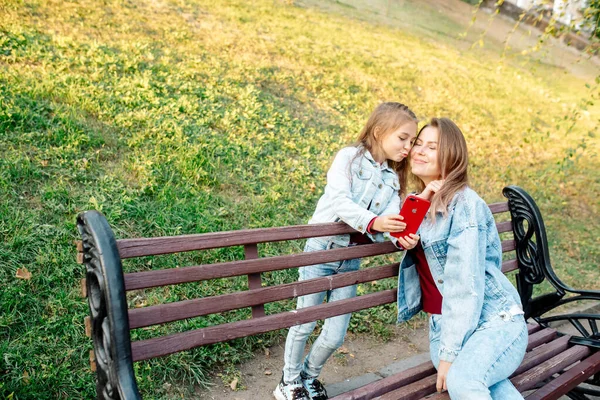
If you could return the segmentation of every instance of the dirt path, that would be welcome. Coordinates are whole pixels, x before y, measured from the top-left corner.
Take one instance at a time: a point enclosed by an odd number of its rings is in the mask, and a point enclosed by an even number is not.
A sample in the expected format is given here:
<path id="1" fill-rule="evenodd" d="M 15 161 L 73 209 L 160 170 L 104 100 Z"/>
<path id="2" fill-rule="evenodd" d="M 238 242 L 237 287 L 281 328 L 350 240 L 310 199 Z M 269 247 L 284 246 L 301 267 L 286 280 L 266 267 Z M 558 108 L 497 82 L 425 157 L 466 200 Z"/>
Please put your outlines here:
<path id="1" fill-rule="evenodd" d="M 386 366 L 400 360 L 428 351 L 428 331 L 425 323 L 421 322 L 414 329 L 407 326 L 394 327 L 394 339 L 384 342 L 362 335 L 349 335 L 341 349 L 336 352 L 325 366 L 321 377 L 323 382 L 327 385 L 341 382 L 347 379 L 370 373 L 374 373 Z M 217 376 L 212 379 L 213 386 L 208 390 L 198 390 L 194 399 L 244 400 L 271 399 L 273 390 L 280 379 L 283 362 L 283 352 L 284 342 L 268 349 L 268 352 L 258 354 L 251 360 L 239 366 L 240 376 L 236 391 L 232 390 L 229 382 L 225 382 Z"/>

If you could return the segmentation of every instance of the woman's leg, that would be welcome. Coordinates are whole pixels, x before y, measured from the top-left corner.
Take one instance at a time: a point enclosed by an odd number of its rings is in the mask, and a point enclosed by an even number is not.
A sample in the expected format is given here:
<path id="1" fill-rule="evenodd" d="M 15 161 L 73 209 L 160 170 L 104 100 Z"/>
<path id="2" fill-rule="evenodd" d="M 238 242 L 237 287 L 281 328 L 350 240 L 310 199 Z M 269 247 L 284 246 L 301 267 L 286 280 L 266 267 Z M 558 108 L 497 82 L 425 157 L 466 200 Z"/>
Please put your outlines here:
<path id="1" fill-rule="evenodd" d="M 528 339 L 526 325 L 522 315 L 517 315 L 508 320 L 500 320 L 483 329 L 475 331 L 469 338 L 453 363 L 448 373 L 446 382 L 450 396 L 454 400 L 487 399 L 501 400 L 524 399 L 508 379 L 520 364 L 525 354 Z"/>
<path id="2" fill-rule="evenodd" d="M 343 315 L 327 318 L 324 323 L 321 333 L 312 346 L 310 351 L 305 360 L 302 373 L 306 377 L 318 377 L 325 363 L 329 358 L 343 343 L 349 324 L 351 313 Z M 356 285 L 334 289 L 328 292 L 328 302 L 332 302 L 355 297 L 357 289 Z M 344 261 L 336 273 L 341 273 L 355 271 L 360 268 L 360 259 L 358 259 Z"/>

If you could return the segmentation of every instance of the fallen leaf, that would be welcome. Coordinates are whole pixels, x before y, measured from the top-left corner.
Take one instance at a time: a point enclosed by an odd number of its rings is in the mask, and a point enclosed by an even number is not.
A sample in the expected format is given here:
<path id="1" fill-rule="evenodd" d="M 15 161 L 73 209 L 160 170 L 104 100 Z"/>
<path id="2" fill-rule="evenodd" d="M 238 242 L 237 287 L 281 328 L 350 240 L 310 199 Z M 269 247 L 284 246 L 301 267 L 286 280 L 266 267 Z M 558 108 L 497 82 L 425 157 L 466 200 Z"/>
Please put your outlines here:
<path id="1" fill-rule="evenodd" d="M 267 348 L 265 348 L 265 356 L 266 358 L 270 358 L 270 350 Z"/>
<path id="2" fill-rule="evenodd" d="M 353 358 L 355 358 L 355 355 L 351 353 L 348 355 Z"/>
<path id="3" fill-rule="evenodd" d="M 25 370 L 23 374 L 23 380 L 25 383 L 29 383 L 29 376 L 30 378 L 28 371 Z"/>
<path id="4" fill-rule="evenodd" d="M 234 391 L 237 389 L 238 382 L 238 378 L 234 378 L 232 382 L 230 384 L 231 389 Z"/>
<path id="5" fill-rule="evenodd" d="M 32 276 L 32 274 L 26 269 L 28 268 L 18 268 L 16 272 L 16 278 L 27 280 L 30 280 Z"/>
<path id="6" fill-rule="evenodd" d="M 265 375 L 272 375 L 272 371 L 268 369 L 267 368 L 264 372 Z"/>
<path id="7" fill-rule="evenodd" d="M 343 354 L 348 354 L 349 352 L 349 350 L 344 346 L 342 346 L 338 349 L 338 353 Z"/>

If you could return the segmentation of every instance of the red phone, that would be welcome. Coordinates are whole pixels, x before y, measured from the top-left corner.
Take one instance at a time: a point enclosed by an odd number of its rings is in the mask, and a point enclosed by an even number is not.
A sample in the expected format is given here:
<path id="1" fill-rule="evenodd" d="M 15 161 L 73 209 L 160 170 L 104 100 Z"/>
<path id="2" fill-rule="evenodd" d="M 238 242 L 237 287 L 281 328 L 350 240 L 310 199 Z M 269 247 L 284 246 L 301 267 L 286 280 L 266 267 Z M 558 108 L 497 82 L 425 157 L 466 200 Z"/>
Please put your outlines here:
<path id="1" fill-rule="evenodd" d="M 430 205 L 429 201 L 418 197 L 414 195 L 409 195 L 405 200 L 399 214 L 404 217 L 404 221 L 407 225 L 403 232 L 391 232 L 390 235 L 397 238 L 401 237 L 405 237 L 412 233 L 415 235 L 424 218 L 428 210 Z"/>

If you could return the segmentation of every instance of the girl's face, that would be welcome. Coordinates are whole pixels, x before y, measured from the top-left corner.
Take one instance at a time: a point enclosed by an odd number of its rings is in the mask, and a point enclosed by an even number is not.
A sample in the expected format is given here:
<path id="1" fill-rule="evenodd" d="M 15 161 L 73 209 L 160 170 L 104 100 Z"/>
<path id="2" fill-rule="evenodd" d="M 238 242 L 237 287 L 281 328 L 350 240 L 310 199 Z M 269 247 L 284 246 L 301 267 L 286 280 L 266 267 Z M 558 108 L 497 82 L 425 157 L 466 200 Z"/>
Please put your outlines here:
<path id="1" fill-rule="evenodd" d="M 406 158 L 410 152 L 412 142 L 416 136 L 417 130 L 417 125 L 413 122 L 408 122 L 401 126 L 395 131 L 393 131 L 384 136 L 379 140 L 379 144 L 384 157 L 388 160 L 399 162 Z"/>
<path id="2" fill-rule="evenodd" d="M 437 128 L 429 126 L 422 130 L 419 136 L 416 140 L 411 151 L 411 161 L 412 173 L 421 179 L 427 184 L 431 181 L 436 180 L 441 178 L 441 172 L 438 158 L 439 132 Z"/>

